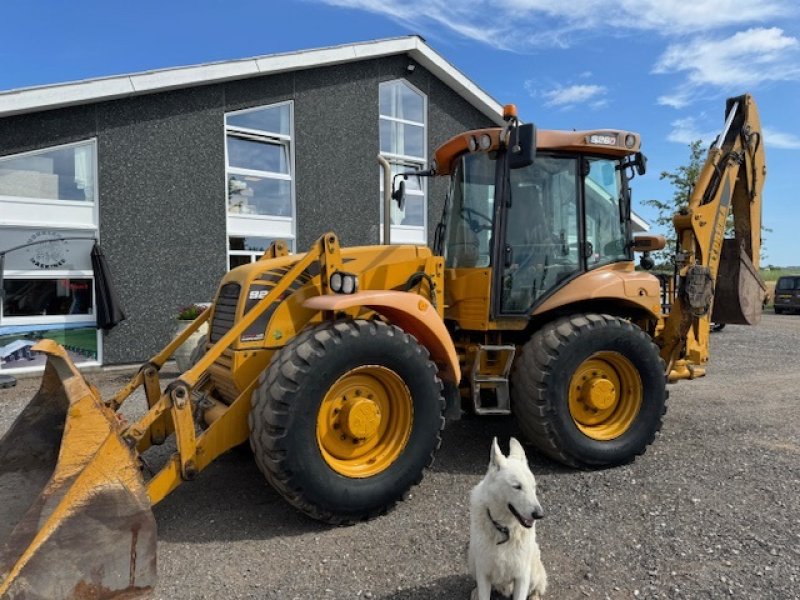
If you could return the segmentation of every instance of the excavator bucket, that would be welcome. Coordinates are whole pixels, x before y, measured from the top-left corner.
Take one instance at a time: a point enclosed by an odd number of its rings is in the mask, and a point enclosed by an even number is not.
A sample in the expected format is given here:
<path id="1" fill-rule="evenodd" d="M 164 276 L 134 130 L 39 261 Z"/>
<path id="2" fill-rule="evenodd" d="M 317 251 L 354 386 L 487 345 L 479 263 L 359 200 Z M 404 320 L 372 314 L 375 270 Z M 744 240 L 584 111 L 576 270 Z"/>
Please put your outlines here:
<path id="1" fill-rule="evenodd" d="M 746 251 L 735 238 L 723 240 L 717 284 L 711 320 L 720 324 L 732 324 L 755 325 L 760 323 L 766 291 L 766 286 Z"/>
<path id="2" fill-rule="evenodd" d="M 62 347 L 50 340 L 42 340 L 32 350 L 47 353 L 48 359 L 40 389 L 0 441 L 0 504 L 2 511 L 0 522 L 0 599 L 77 599 L 136 598 L 149 592 L 155 584 L 156 526 L 135 453 L 120 437 L 122 425 L 115 412 L 104 405 L 96 389 L 89 385 L 75 367 Z"/>

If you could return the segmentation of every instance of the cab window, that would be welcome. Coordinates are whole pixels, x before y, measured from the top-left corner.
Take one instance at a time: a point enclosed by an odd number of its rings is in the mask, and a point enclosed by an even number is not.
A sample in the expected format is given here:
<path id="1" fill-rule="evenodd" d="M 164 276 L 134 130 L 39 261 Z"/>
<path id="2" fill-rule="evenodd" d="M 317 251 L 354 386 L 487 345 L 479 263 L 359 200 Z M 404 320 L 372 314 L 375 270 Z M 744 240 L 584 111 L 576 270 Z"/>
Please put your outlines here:
<path id="1" fill-rule="evenodd" d="M 619 161 L 599 158 L 588 158 L 589 172 L 584 181 L 587 249 L 587 267 L 591 268 L 629 259 L 627 220 L 625 211 L 621 173 L 617 167 Z"/>
<path id="2" fill-rule="evenodd" d="M 488 267 L 491 262 L 491 245 L 493 225 L 495 185 L 495 169 L 496 161 L 484 153 L 465 155 L 459 163 L 452 179 L 449 222 L 447 230 L 447 242 L 445 248 L 445 259 L 447 268 L 461 268 Z"/>
<path id="3" fill-rule="evenodd" d="M 528 311 L 537 300 L 564 282 L 580 270 L 577 168 L 577 160 L 573 157 L 539 155 L 531 166 L 510 171 L 510 192 L 511 206 L 507 213 L 506 242 L 507 248 L 502 283 L 501 311 L 505 313 L 519 313 Z"/>

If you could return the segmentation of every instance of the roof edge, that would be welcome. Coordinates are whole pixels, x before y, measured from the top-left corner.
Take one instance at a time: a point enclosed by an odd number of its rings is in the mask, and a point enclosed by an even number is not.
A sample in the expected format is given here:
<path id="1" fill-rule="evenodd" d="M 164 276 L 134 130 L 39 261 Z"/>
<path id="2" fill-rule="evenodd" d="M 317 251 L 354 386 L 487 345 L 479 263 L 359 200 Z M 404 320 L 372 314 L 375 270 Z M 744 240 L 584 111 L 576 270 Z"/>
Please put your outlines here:
<path id="1" fill-rule="evenodd" d="M 502 107 L 490 96 L 434 50 L 418 34 L 396 38 L 389 38 L 357 43 L 267 55 L 256 57 L 153 70 L 113 76 L 9 90 L 0 93 L 0 118 L 40 111 L 105 101 L 140 95 L 305 69 L 316 68 L 406 53 L 453 89 L 476 109 L 497 123 L 501 123 Z"/>

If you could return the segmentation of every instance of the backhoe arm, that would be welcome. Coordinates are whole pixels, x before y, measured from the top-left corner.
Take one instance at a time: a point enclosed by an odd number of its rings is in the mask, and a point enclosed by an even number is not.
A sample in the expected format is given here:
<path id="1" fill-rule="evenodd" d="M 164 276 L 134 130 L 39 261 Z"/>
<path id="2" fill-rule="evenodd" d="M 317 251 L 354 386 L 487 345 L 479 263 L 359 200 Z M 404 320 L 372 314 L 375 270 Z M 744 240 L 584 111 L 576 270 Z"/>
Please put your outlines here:
<path id="1" fill-rule="evenodd" d="M 711 147 L 687 206 L 673 217 L 677 240 L 676 262 L 677 292 L 664 326 L 657 338 L 671 380 L 693 378 L 704 374 L 703 365 L 708 361 L 708 339 L 711 320 L 721 323 L 755 324 L 759 321 L 765 286 L 758 273 L 761 238 L 761 196 L 766 170 L 760 123 L 756 104 L 749 94 L 727 100 L 725 129 Z M 734 238 L 725 239 L 726 227 L 732 211 Z"/>

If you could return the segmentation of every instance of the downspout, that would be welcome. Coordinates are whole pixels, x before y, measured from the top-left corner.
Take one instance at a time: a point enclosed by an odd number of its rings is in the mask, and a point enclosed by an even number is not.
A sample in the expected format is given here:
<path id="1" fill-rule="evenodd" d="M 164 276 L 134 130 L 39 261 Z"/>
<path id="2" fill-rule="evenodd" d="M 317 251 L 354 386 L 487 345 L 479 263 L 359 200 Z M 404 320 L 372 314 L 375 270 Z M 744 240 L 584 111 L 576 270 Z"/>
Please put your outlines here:
<path id="1" fill-rule="evenodd" d="M 392 197 L 391 170 L 391 165 L 383 156 L 378 155 L 378 161 L 382 169 L 383 181 L 383 244 L 388 245 L 391 243 L 390 236 L 391 222 L 390 218 Z"/>

